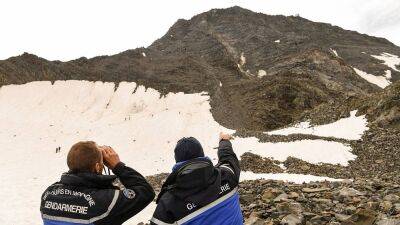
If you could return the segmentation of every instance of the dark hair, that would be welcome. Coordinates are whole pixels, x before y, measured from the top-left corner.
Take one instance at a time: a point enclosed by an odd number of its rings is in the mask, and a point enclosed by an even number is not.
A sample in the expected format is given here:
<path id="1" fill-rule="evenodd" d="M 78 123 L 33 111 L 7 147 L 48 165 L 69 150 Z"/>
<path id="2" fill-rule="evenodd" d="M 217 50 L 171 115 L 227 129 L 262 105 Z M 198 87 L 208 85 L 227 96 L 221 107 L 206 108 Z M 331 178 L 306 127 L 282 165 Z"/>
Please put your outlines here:
<path id="1" fill-rule="evenodd" d="M 93 172 L 94 168 L 96 164 L 97 163 L 101 162 L 102 156 L 102 155 L 98 148 L 96 143 L 92 141 L 84 141 L 76 143 L 72 146 L 68 154 L 67 159 L 67 164 L 71 172 L 75 173 L 82 172 Z"/>

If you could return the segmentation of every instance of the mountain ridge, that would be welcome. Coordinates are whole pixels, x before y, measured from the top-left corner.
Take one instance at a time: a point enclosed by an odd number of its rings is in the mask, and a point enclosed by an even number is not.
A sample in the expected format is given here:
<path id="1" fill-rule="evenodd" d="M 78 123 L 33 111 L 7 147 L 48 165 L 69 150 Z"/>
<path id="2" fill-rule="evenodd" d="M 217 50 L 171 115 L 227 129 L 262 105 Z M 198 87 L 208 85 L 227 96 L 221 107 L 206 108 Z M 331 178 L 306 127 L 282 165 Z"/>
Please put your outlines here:
<path id="1" fill-rule="evenodd" d="M 213 116 L 223 125 L 230 128 L 243 128 L 251 130 L 268 130 L 285 126 L 298 120 L 298 114 L 314 109 L 316 106 L 333 101 L 341 102 L 350 97 L 362 98 L 371 94 L 380 92 L 380 88 L 366 81 L 355 73 L 354 68 L 376 75 L 384 75 L 388 69 L 391 70 L 391 82 L 400 80 L 400 72 L 389 68 L 371 55 L 379 55 L 386 51 L 400 56 L 400 48 L 382 38 L 377 38 L 322 23 L 316 23 L 300 17 L 271 16 L 238 7 L 232 7 L 225 9 L 214 9 L 195 16 L 188 20 L 178 20 L 165 35 L 155 41 L 147 48 L 140 48 L 129 50 L 110 56 L 100 56 L 88 59 L 83 57 L 66 62 L 56 61 L 49 61 L 31 54 L 26 54 L 0 61 L 0 85 L 17 84 L 40 80 L 84 80 L 114 82 L 127 81 L 154 88 L 164 94 L 171 92 L 195 93 L 204 91 L 210 93 Z M 232 118 L 225 118 L 228 113 Z"/>

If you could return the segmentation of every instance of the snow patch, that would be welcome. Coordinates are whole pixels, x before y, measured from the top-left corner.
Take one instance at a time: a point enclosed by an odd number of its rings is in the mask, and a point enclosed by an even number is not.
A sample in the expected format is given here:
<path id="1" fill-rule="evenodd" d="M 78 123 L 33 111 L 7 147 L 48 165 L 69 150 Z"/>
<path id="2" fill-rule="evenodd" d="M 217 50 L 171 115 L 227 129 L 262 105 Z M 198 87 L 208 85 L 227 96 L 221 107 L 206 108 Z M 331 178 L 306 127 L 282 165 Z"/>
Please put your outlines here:
<path id="1" fill-rule="evenodd" d="M 392 70 L 386 70 L 385 72 L 385 76 L 387 79 L 391 79 L 392 78 L 391 71 Z"/>
<path id="2" fill-rule="evenodd" d="M 339 56 L 336 50 L 335 50 L 331 48 L 330 47 L 330 51 L 337 57 L 339 57 Z"/>
<path id="3" fill-rule="evenodd" d="M 391 83 L 390 79 L 389 81 L 386 73 L 386 76 L 374 76 L 376 75 L 369 74 L 356 68 L 353 68 L 358 75 L 369 82 L 378 86 L 381 88 L 384 88 L 390 85 Z"/>
<path id="4" fill-rule="evenodd" d="M 328 124 L 315 126 L 311 126 L 309 121 L 299 123 L 294 126 L 265 133 L 271 135 L 284 135 L 286 136 L 292 134 L 307 134 L 319 136 L 324 137 L 332 137 L 345 139 L 350 140 L 359 140 L 362 136 L 364 132 L 368 129 L 367 125 L 368 123 L 365 115 L 360 116 L 356 116 L 357 110 L 350 112 L 350 117 L 344 118 L 332 123 Z"/>
<path id="5" fill-rule="evenodd" d="M 258 77 L 261 78 L 267 75 L 266 71 L 264 70 L 258 70 Z"/>
<path id="6" fill-rule="evenodd" d="M 246 63 L 246 59 L 243 52 L 242 51 L 240 58 L 240 65 L 242 66 Z"/>
<path id="7" fill-rule="evenodd" d="M 233 142 L 235 152 L 239 155 L 249 152 L 265 157 L 272 158 L 275 160 L 284 161 L 290 156 L 295 157 L 314 164 L 324 163 L 335 164 L 339 164 L 343 166 L 347 166 L 349 160 L 353 160 L 357 157 L 351 153 L 351 147 L 347 145 L 337 142 L 321 140 L 302 140 L 290 142 L 266 143 L 259 143 L 258 139 L 254 137 L 247 138 L 236 138 Z"/>
<path id="8" fill-rule="evenodd" d="M 281 180 L 286 182 L 290 182 L 298 184 L 314 182 L 318 182 L 327 181 L 333 182 L 342 181 L 342 179 L 337 179 L 326 177 L 310 175 L 299 174 L 281 173 L 274 174 L 270 173 L 263 173 L 261 174 L 255 173 L 248 171 L 242 171 L 240 177 L 240 181 L 251 180 L 263 179 L 268 180 Z"/>
<path id="9" fill-rule="evenodd" d="M 381 55 L 370 55 L 373 57 L 382 61 L 384 62 L 382 63 L 394 70 L 400 72 L 400 70 L 396 68 L 396 65 L 400 65 L 400 58 L 399 56 L 383 52 L 385 53 L 381 53 Z"/>
<path id="10" fill-rule="evenodd" d="M 278 40 L 273 41 L 276 43 L 280 43 L 280 42 L 279 38 Z"/>
<path id="11" fill-rule="evenodd" d="M 146 53 L 142 52 L 142 56 L 145 57 L 146 57 Z"/>
<path id="12" fill-rule="evenodd" d="M 222 87 L 222 83 L 223 82 L 219 81 L 219 87 Z"/>

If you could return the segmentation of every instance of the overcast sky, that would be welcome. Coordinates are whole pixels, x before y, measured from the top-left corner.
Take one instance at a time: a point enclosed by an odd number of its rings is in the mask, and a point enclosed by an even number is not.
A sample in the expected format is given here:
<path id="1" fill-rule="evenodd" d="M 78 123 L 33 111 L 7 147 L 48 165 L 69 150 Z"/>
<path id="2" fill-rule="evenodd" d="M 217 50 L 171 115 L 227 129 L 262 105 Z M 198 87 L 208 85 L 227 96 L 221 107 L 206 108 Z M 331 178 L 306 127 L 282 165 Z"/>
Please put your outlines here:
<path id="1" fill-rule="evenodd" d="M 303 17 L 314 21 L 330 23 L 348 29 L 375 36 L 384 37 L 400 47 L 400 0 L 245 0 L 241 1 L 230 0 L 149 0 L 143 1 L 123 0 L 0 0 L 0 60 L 27 52 L 52 60 L 71 60 L 82 56 L 89 57 L 114 54 L 129 49 L 140 47 L 146 47 L 166 33 L 169 27 L 180 18 L 188 19 L 197 14 L 215 8 L 224 8 L 236 5 L 258 12 L 269 14 L 293 15 L 298 14 Z"/>

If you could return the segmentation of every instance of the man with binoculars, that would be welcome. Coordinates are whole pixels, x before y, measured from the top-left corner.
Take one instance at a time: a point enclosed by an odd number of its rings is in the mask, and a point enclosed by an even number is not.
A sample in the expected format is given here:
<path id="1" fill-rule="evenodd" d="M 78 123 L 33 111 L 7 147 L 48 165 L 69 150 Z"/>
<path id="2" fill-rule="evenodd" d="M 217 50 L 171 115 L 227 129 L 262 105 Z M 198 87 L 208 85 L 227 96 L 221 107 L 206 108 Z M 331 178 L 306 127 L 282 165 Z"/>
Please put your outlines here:
<path id="1" fill-rule="evenodd" d="M 81 224 L 108 225 L 119 225 L 135 215 L 147 206 L 154 199 L 155 194 L 153 189 L 143 176 L 133 169 L 121 162 L 118 155 L 111 147 L 105 146 L 99 146 L 94 142 L 79 142 L 73 145 L 67 156 L 67 163 L 69 168 L 69 172 L 63 174 L 60 181 L 55 183 L 46 189 L 42 196 L 40 209 L 42 214 L 42 218 L 45 225 L 77 225 Z M 115 175 L 102 175 L 104 165 L 111 169 Z"/>

